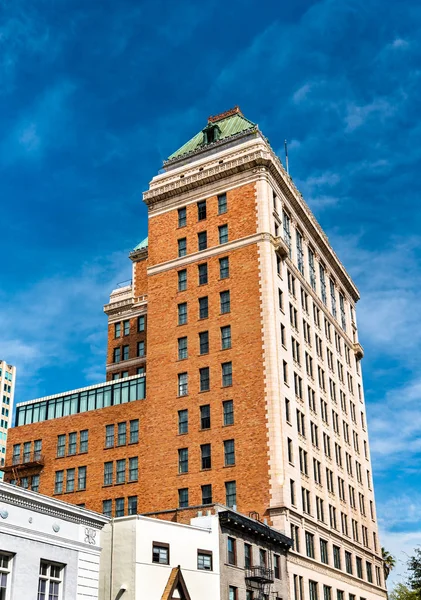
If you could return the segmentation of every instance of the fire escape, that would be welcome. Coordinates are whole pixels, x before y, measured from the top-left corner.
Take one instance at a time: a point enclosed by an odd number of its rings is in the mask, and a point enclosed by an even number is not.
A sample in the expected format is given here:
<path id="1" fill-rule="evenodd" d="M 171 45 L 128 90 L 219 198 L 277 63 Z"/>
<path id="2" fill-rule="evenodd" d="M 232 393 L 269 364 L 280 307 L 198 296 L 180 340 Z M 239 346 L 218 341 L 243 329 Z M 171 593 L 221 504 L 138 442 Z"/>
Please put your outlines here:
<path id="1" fill-rule="evenodd" d="M 15 483 L 17 485 L 21 485 L 21 477 L 40 473 L 44 466 L 44 455 L 37 451 L 26 453 L 24 452 L 22 456 L 12 456 L 12 464 L 3 466 L 1 469 L 7 476 L 7 481 Z"/>

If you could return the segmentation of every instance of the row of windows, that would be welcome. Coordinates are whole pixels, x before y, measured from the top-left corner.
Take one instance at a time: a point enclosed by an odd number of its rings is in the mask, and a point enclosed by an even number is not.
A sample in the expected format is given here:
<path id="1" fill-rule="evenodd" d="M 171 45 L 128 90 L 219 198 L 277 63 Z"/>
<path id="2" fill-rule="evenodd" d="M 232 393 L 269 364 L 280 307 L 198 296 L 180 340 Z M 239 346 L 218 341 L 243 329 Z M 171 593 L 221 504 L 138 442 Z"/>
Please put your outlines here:
<path id="1" fill-rule="evenodd" d="M 120 459 L 115 461 L 115 467 L 114 465 L 114 461 L 109 461 L 104 463 L 104 473 L 103 486 L 109 486 L 115 484 L 122 484 L 128 482 L 128 483 L 138 481 L 138 457 L 132 457 L 128 459 Z"/>
<path id="2" fill-rule="evenodd" d="M 125 446 L 127 443 L 132 444 L 139 442 L 139 419 L 129 421 L 129 423 L 123 422 L 118 423 L 117 426 L 113 424 L 106 425 L 105 434 L 105 447 L 110 448 L 116 446 Z"/>
<path id="3" fill-rule="evenodd" d="M 11 386 L 7 384 L 4 384 L 3 390 L 8 393 L 11 393 Z"/>
<path id="4" fill-rule="evenodd" d="M 113 363 L 118 363 L 123 360 L 124 361 L 130 359 L 130 345 L 125 345 L 121 347 L 117 347 L 113 349 Z M 136 357 L 145 357 L 145 341 L 137 341 L 136 348 Z"/>
<path id="5" fill-rule="evenodd" d="M 231 508 L 236 507 L 237 502 L 236 493 L 236 481 L 225 482 L 225 505 Z M 213 504 L 212 489 L 212 484 L 201 485 L 202 504 Z M 184 508 L 189 507 L 189 488 L 180 488 L 178 491 L 178 502 L 179 508 Z"/>
<path id="6" fill-rule="evenodd" d="M 37 593 L 37 600 L 57 600 L 62 597 L 62 587 L 65 569 L 65 565 L 41 560 L 39 571 Z M 12 571 L 15 555 L 4 553 L 0 553 L 0 598 L 9 598 L 12 591 Z"/>
<path id="7" fill-rule="evenodd" d="M 121 379 L 128 377 L 129 377 L 129 371 L 123 371 L 121 372 L 113 373 L 112 376 L 112 380 L 116 380 Z M 136 368 L 136 374 L 139 375 L 144 375 L 146 371 L 146 367 L 147 366 L 143 365 L 141 366 Z"/>
<path id="8" fill-rule="evenodd" d="M 309 596 L 305 596 L 304 591 L 304 581 L 302 576 L 294 575 L 293 578 L 294 600 L 305 600 L 307 597 L 311 600 L 346 600 L 345 593 L 343 590 L 336 589 L 336 598 L 333 594 L 333 588 L 330 586 L 319 584 L 318 582 L 311 580 L 308 581 Z M 348 600 L 357 600 L 357 596 L 352 593 L 348 593 Z M 358 600 L 366 600 L 366 598 L 360 596 Z M 319 587 L 321 592 L 324 595 L 319 597 Z"/>
<path id="9" fill-rule="evenodd" d="M 42 445 L 42 440 L 38 439 L 40 440 L 30 441 L 25 442 L 22 444 L 14 444 L 13 447 L 12 464 L 28 463 L 33 461 L 37 461 L 41 459 Z"/>
<path id="10" fill-rule="evenodd" d="M 39 491 L 40 475 L 36 473 L 35 475 L 22 477 L 19 479 L 11 479 L 10 483 L 13 485 L 17 485 L 25 489 L 30 489 L 37 492 Z"/>
<path id="11" fill-rule="evenodd" d="M 208 263 L 202 263 L 197 265 L 198 273 L 198 285 L 200 286 L 208 284 Z M 188 279 L 187 274 L 187 269 L 182 269 L 177 271 L 178 283 L 178 290 L 179 292 L 187 290 Z M 229 261 L 228 257 L 224 257 L 219 259 L 219 265 L 220 279 L 227 279 L 229 276 Z"/>
<path id="12" fill-rule="evenodd" d="M 198 319 L 201 320 L 209 318 L 209 301 L 208 296 L 198 298 Z M 220 293 L 220 314 L 225 314 L 230 313 L 231 309 L 230 294 L 230 290 L 221 292 Z M 187 302 L 183 302 L 178 304 L 177 309 L 178 321 L 178 325 L 185 325 L 188 321 L 188 306 Z"/>
<path id="13" fill-rule="evenodd" d="M 65 434 L 58 435 L 57 442 L 57 457 L 71 456 L 76 454 L 78 446 L 77 441 L 78 436 L 77 432 L 72 432 L 67 435 Z M 83 430 L 79 432 L 79 453 L 84 453 L 88 452 L 89 432 L 88 430 Z M 66 437 L 67 439 L 67 445 L 66 442 Z M 67 448 L 67 454 L 66 451 L 66 446 Z"/>
<path id="14" fill-rule="evenodd" d="M 223 410 L 223 426 L 234 425 L 234 405 L 232 400 L 228 400 L 222 402 Z M 199 407 L 200 415 L 200 430 L 211 429 L 211 406 L 208 404 Z M 178 434 L 184 434 L 188 433 L 189 427 L 189 413 L 188 409 L 183 409 L 178 411 Z"/>
<path id="15" fill-rule="evenodd" d="M 122 322 L 118 322 L 114 324 L 114 336 L 117 340 L 121 335 L 126 336 L 130 334 L 130 320 L 125 320 Z M 145 316 L 139 316 L 137 319 L 137 329 L 136 327 L 137 332 L 143 332 L 145 329 Z"/>
<path id="16" fill-rule="evenodd" d="M 206 199 L 201 201 L 197 202 L 197 221 L 204 221 L 207 217 L 207 203 Z M 218 214 L 225 214 L 228 209 L 227 197 L 225 193 L 218 195 Z M 178 227 L 181 228 L 187 225 L 187 207 L 182 207 L 178 209 Z"/>
<path id="17" fill-rule="evenodd" d="M 168 543 L 160 542 L 153 542 L 152 547 L 152 562 L 155 563 L 169 565 L 170 563 L 170 546 Z M 197 569 L 202 570 L 213 570 L 213 559 L 211 551 L 203 550 L 197 550 Z"/>
<path id="18" fill-rule="evenodd" d="M 231 325 L 227 325 L 220 328 L 220 350 L 231 349 Z M 177 339 L 177 352 L 178 360 L 183 360 L 188 358 L 188 336 L 184 336 Z M 199 351 L 200 356 L 209 353 L 209 331 L 204 331 L 198 333 Z"/>
<path id="19" fill-rule="evenodd" d="M 212 468 L 212 457 L 211 444 L 207 443 L 200 445 L 200 458 L 201 470 L 208 470 Z M 224 457 L 224 466 L 226 467 L 235 465 L 235 441 L 232 439 L 223 441 Z M 189 448 L 180 448 L 178 451 L 178 472 L 181 474 L 188 473 L 189 467 Z"/>
<path id="20" fill-rule="evenodd" d="M 238 550 L 242 551 L 243 563 L 245 569 L 249 569 L 256 565 L 266 569 L 271 567 L 273 565 L 274 576 L 277 580 L 281 578 L 281 562 L 280 555 L 276 554 L 273 554 L 273 563 L 272 562 L 272 554 L 263 548 L 255 548 L 250 544 L 245 542 L 240 545 L 237 539 L 232 537 L 227 537 L 227 564 L 234 566 L 241 566 L 239 561 Z"/>
<path id="21" fill-rule="evenodd" d="M 127 510 L 126 507 L 126 500 L 124 497 L 116 498 L 114 500 L 114 517 L 121 517 L 127 515 L 136 515 L 138 508 L 138 500 L 137 496 L 129 496 L 127 499 Z M 102 510 L 103 514 L 109 517 L 113 517 L 113 499 L 107 499 L 102 501 Z"/>
<path id="22" fill-rule="evenodd" d="M 221 383 L 222 387 L 227 387 L 232 386 L 232 362 L 221 363 Z M 199 377 L 200 391 L 202 392 L 210 390 L 210 367 L 205 367 L 200 369 L 199 370 Z M 178 396 L 180 397 L 188 395 L 188 372 L 178 373 Z"/>
<path id="23" fill-rule="evenodd" d="M 66 471 L 60 470 L 55 472 L 55 478 L 54 493 L 57 494 L 67 493 L 77 491 L 81 491 L 86 490 L 87 474 L 87 466 L 79 466 L 81 467 L 67 469 Z M 76 472 L 77 474 L 77 480 L 76 477 Z"/>
<path id="24" fill-rule="evenodd" d="M 197 234 L 197 247 L 198 251 L 202 251 L 208 249 L 208 240 L 207 231 L 202 231 Z M 219 244 L 223 244 L 229 242 L 228 224 L 224 224 L 219 226 L 218 227 L 218 234 Z M 177 239 L 178 249 L 178 257 L 183 257 L 187 255 L 187 237 Z"/>

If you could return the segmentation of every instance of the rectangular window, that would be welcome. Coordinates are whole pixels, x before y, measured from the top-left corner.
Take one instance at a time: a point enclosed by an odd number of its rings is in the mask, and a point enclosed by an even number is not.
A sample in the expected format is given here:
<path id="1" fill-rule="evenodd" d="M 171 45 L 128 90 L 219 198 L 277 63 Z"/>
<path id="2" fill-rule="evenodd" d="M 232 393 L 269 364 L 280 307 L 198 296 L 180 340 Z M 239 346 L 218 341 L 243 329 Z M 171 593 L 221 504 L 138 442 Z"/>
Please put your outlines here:
<path id="1" fill-rule="evenodd" d="M 228 291 L 222 291 L 224 292 L 220 292 L 220 310 L 221 314 L 231 313 L 230 312 L 230 292 Z"/>
<path id="2" fill-rule="evenodd" d="M 88 452 L 88 439 L 89 431 L 87 430 L 81 430 L 79 436 L 79 452 L 81 453 Z"/>
<path id="3" fill-rule="evenodd" d="M 198 251 L 202 251 L 206 249 L 207 249 L 207 232 L 205 231 L 203 231 L 198 233 Z"/>
<path id="4" fill-rule="evenodd" d="M 122 422 L 118 423 L 118 433 L 117 444 L 118 446 L 125 445 L 126 443 L 126 422 Z"/>
<path id="5" fill-rule="evenodd" d="M 63 434 L 58 436 L 57 445 L 57 457 L 64 457 L 65 455 L 66 440 L 66 436 L 67 435 Z"/>
<path id="6" fill-rule="evenodd" d="M 199 335 L 199 343 L 200 355 L 208 354 L 209 352 L 209 336 L 208 331 L 204 331 L 206 332 L 200 332 Z"/>
<path id="7" fill-rule="evenodd" d="M 320 539 L 320 559 L 322 563 L 327 564 L 329 563 L 328 556 L 328 543 L 326 540 Z"/>
<path id="8" fill-rule="evenodd" d="M 40 460 L 41 456 L 42 448 L 42 440 L 35 440 L 34 443 L 34 453 L 33 457 L 34 461 Z"/>
<path id="9" fill-rule="evenodd" d="M 252 567 L 253 562 L 252 559 L 252 546 L 249 544 L 245 543 L 244 546 L 244 566 L 246 569 Z"/>
<path id="10" fill-rule="evenodd" d="M 104 500 L 102 504 L 103 504 L 103 509 L 102 511 L 105 516 L 112 517 L 112 500 Z"/>
<path id="11" fill-rule="evenodd" d="M 178 490 L 179 502 L 179 508 L 183 508 L 189 506 L 188 488 L 183 488 Z"/>
<path id="12" fill-rule="evenodd" d="M 314 558 L 315 555 L 314 550 L 314 535 L 306 531 L 305 533 L 306 549 L 306 553 L 308 557 L 313 558 Z"/>
<path id="13" fill-rule="evenodd" d="M 129 345 L 124 345 L 122 349 L 123 349 L 123 360 L 128 360 L 129 358 Z"/>
<path id="14" fill-rule="evenodd" d="M 182 303 L 178 304 L 178 325 L 182 325 L 187 323 L 187 303 Z"/>
<path id="15" fill-rule="evenodd" d="M 110 425 L 106 425 L 106 430 L 105 445 L 106 449 L 114 446 L 114 425 L 112 424 Z"/>
<path id="16" fill-rule="evenodd" d="M 235 444 L 234 440 L 225 440 L 224 443 L 224 456 L 225 466 L 230 466 L 235 465 Z"/>
<path id="17" fill-rule="evenodd" d="M 231 326 L 229 325 L 227 326 L 221 327 L 221 349 L 227 349 L 231 348 Z"/>
<path id="18" fill-rule="evenodd" d="M 13 447 L 12 464 L 15 465 L 20 463 L 21 448 L 21 444 L 14 444 Z M 59 450 L 57 446 L 57 456 L 59 456 Z M 64 438 L 64 449 L 65 447 L 65 436 L 63 436 Z M 64 455 L 64 451 L 66 450 L 63 450 L 63 457 Z M 57 437 L 60 438 L 60 436 Z"/>
<path id="19" fill-rule="evenodd" d="M 236 504 L 236 482 L 234 481 L 225 482 L 226 501 L 226 505 L 231 508 L 232 508 L 237 505 Z"/>
<path id="20" fill-rule="evenodd" d="M 314 581 L 310 580 L 309 581 L 309 600 L 319 600 L 318 595 L 318 583 Z"/>
<path id="21" fill-rule="evenodd" d="M 236 542 L 235 538 L 229 537 L 227 539 L 227 552 L 228 564 L 232 565 L 236 565 Z"/>
<path id="22" fill-rule="evenodd" d="M 129 320 L 125 320 L 124 322 L 123 320 L 123 324 L 124 336 L 125 336 L 129 335 L 130 331 L 130 322 Z"/>
<path id="23" fill-rule="evenodd" d="M 181 373 L 179 374 L 178 375 L 178 396 L 184 396 L 188 395 L 188 374 L 186 373 Z"/>
<path id="24" fill-rule="evenodd" d="M 185 291 L 187 288 L 187 269 L 183 269 L 177 272 L 178 280 L 178 291 Z"/>
<path id="25" fill-rule="evenodd" d="M 208 318 L 208 311 L 209 307 L 208 302 L 208 297 L 201 297 L 203 298 L 199 298 L 199 319 L 203 319 Z"/>
<path id="26" fill-rule="evenodd" d="M 198 265 L 198 284 L 200 285 L 204 285 L 208 283 L 208 267 L 207 263 L 203 263 L 203 264 Z"/>
<path id="27" fill-rule="evenodd" d="M 276 579 L 280 579 L 281 577 L 281 571 L 280 556 L 275 554 L 274 555 L 273 557 L 274 561 L 274 575 Z"/>
<path id="28" fill-rule="evenodd" d="M 222 363 L 221 368 L 222 366 L 222 387 L 227 387 L 232 385 L 232 365 L 231 361 L 226 363 Z"/>
<path id="29" fill-rule="evenodd" d="M 234 423 L 234 411 L 233 402 L 232 400 L 228 400 L 223 402 L 223 422 L 224 426 L 231 425 Z"/>
<path id="30" fill-rule="evenodd" d="M 206 505 L 207 504 L 212 504 L 212 486 L 211 484 L 201 485 L 202 497 L 202 504 Z"/>
<path id="31" fill-rule="evenodd" d="M 77 433 L 75 432 L 71 432 L 73 433 L 69 433 L 68 442 L 68 455 L 74 455 L 76 454 L 77 446 Z"/>
<path id="32" fill-rule="evenodd" d="M 212 569 L 212 552 L 208 551 L 200 550 L 198 550 L 197 557 L 197 566 L 198 570 L 206 570 L 211 571 Z"/>
<path id="33" fill-rule="evenodd" d="M 178 359 L 180 360 L 187 359 L 188 357 L 187 341 L 187 337 L 181 337 L 183 338 L 178 338 Z"/>
<path id="34" fill-rule="evenodd" d="M 125 499 L 123 498 L 116 498 L 115 501 L 115 517 L 120 517 L 124 516 L 124 509 Z"/>
<path id="35" fill-rule="evenodd" d="M 200 417 L 201 429 L 208 429 L 211 427 L 210 406 L 211 405 L 204 405 L 200 407 Z"/>
<path id="36" fill-rule="evenodd" d="M 121 459 L 116 461 L 116 482 L 117 484 L 122 483 L 124 483 L 126 478 L 126 459 Z"/>
<path id="37" fill-rule="evenodd" d="M 23 462 L 25 463 L 30 462 L 31 456 L 31 442 L 24 442 L 23 447 Z"/>
<path id="38" fill-rule="evenodd" d="M 178 432 L 179 434 L 183 434 L 188 433 L 188 412 L 187 408 L 182 410 L 178 411 Z"/>
<path id="39" fill-rule="evenodd" d="M 220 259 L 219 259 L 220 279 L 225 279 L 229 277 L 229 259 L 228 257 L 224 257 Z"/>
<path id="40" fill-rule="evenodd" d="M 114 336 L 116 339 L 120 337 L 121 333 L 121 323 L 119 322 L 114 324 Z"/>
<path id="41" fill-rule="evenodd" d="M 218 227 L 219 239 L 219 243 L 222 244 L 227 243 L 228 241 L 228 224 L 225 224 Z"/>
<path id="42" fill-rule="evenodd" d="M 55 494 L 59 494 L 63 493 L 64 472 L 65 471 L 61 470 L 55 472 L 55 485 L 54 492 Z"/>
<path id="43" fill-rule="evenodd" d="M 31 479 L 31 490 L 37 492 L 39 491 L 39 489 L 40 475 L 33 475 Z"/>
<path id="44" fill-rule="evenodd" d="M 346 551 L 345 552 L 345 563 L 346 571 L 348 574 L 352 574 L 353 573 L 352 564 L 352 556 L 350 552 Z"/>
<path id="45" fill-rule="evenodd" d="M 113 484 L 113 462 L 111 461 L 109 462 L 104 463 L 104 486 Z"/>
<path id="46" fill-rule="evenodd" d="M 303 276 L 304 274 L 304 262 L 303 243 L 303 239 L 301 234 L 297 229 L 296 231 L 296 243 L 297 259 L 297 263 L 298 269 Z"/>
<path id="47" fill-rule="evenodd" d="M 308 249 L 308 262 L 309 266 L 310 284 L 313 290 L 316 290 L 316 280 L 314 256 L 314 252 L 309 248 Z"/>
<path id="48" fill-rule="evenodd" d="M 323 588 L 323 596 L 324 600 L 332 600 L 332 588 L 329 586 L 324 585 Z"/>
<path id="49" fill-rule="evenodd" d="M 137 356 L 140 357 L 144 357 L 145 355 L 145 343 L 144 341 L 141 341 L 137 342 Z"/>
<path id="50" fill-rule="evenodd" d="M 229 586 L 228 600 L 238 600 L 238 590 L 237 588 L 233 586 Z"/>
<path id="51" fill-rule="evenodd" d="M 45 561 L 40 561 L 40 567 L 38 583 L 38 591 L 37 600 L 58 600 L 62 595 L 62 585 L 63 581 L 64 565 L 60 565 L 57 563 L 53 563 Z"/>
<path id="52" fill-rule="evenodd" d="M 85 490 L 86 488 L 87 470 L 87 466 L 83 466 L 78 468 L 78 490 Z"/>
<path id="53" fill-rule="evenodd" d="M 180 238 L 182 239 L 178 239 L 178 257 L 182 257 L 186 255 L 187 253 L 187 239 L 185 238 Z"/>
<path id="54" fill-rule="evenodd" d="M 282 212 L 283 220 L 283 237 L 285 242 L 288 247 L 289 251 L 289 258 L 293 257 L 292 256 L 291 242 L 290 223 L 290 218 L 288 214 L 284 211 Z"/>
<path id="55" fill-rule="evenodd" d="M 139 316 L 137 321 L 138 325 L 137 330 L 138 328 L 138 332 L 143 332 L 145 329 L 145 317 L 143 316 Z"/>
<path id="56" fill-rule="evenodd" d="M 182 448 L 178 450 L 178 461 L 179 469 L 178 469 L 180 474 L 189 472 L 188 471 L 188 448 Z"/>
<path id="57" fill-rule="evenodd" d="M 132 497 L 128 497 L 128 515 L 136 515 L 137 513 L 137 496 L 130 496 Z"/>
<path id="58" fill-rule="evenodd" d="M 200 446 L 201 450 L 201 469 L 210 469 L 211 467 L 211 444 L 204 444 Z"/>
<path id="59" fill-rule="evenodd" d="M 227 212 L 227 198 L 226 193 L 224 193 L 219 195 L 218 196 L 218 214 L 223 214 Z"/>
<path id="60" fill-rule="evenodd" d="M 162 543 L 153 542 L 153 546 L 152 551 L 153 551 L 152 558 L 152 563 L 164 564 L 169 565 L 169 548 L 170 548 L 168 544 Z"/>
<path id="61" fill-rule="evenodd" d="M 334 567 L 338 569 L 341 569 L 341 550 L 339 546 L 333 545 L 333 557 Z"/>
<path id="62" fill-rule="evenodd" d="M 129 482 L 138 481 L 138 457 L 131 457 L 133 458 L 129 458 Z"/>
<path id="63" fill-rule="evenodd" d="M 207 215 L 206 206 L 206 200 L 205 200 L 197 203 L 198 217 L 198 221 L 205 220 Z"/>
<path id="64" fill-rule="evenodd" d="M 200 392 L 209 391 L 210 389 L 210 371 L 209 367 L 205 367 L 200 369 L 199 370 L 200 388 Z"/>
<path id="65" fill-rule="evenodd" d="M 130 421 L 130 442 L 128 443 L 137 443 L 139 439 L 139 421 L 140 420 L 136 419 Z"/>
<path id="66" fill-rule="evenodd" d="M 185 227 L 187 223 L 186 218 L 186 207 L 183 207 L 178 209 L 178 228 Z"/>

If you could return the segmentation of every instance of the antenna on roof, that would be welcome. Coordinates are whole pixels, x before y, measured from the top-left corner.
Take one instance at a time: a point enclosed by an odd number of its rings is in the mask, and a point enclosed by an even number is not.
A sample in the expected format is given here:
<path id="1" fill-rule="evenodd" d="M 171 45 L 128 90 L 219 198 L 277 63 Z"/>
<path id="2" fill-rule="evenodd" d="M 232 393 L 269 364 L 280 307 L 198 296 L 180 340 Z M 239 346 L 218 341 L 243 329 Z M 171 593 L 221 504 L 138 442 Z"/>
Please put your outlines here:
<path id="1" fill-rule="evenodd" d="M 289 169 L 288 152 L 287 141 L 286 138 L 284 142 L 285 154 L 285 162 L 287 174 L 289 175 Z"/>

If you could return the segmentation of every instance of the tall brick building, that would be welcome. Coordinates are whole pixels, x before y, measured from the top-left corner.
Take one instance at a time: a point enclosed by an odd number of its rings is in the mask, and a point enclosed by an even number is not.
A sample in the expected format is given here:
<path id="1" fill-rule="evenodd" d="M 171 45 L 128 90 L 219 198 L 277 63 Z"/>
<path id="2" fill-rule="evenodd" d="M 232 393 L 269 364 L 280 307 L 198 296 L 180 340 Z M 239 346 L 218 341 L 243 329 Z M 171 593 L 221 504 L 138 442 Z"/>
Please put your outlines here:
<path id="1" fill-rule="evenodd" d="M 16 428 L 9 433 L 14 455 L 8 454 L 7 476 L 30 485 L 33 472 L 40 490 L 109 514 L 166 512 L 167 518 L 186 520 L 204 506 L 219 502 L 266 521 L 295 539 L 289 568 L 292 599 L 357 600 L 385 598 L 385 592 L 376 516 L 360 362 L 363 352 L 358 340 L 355 305 L 360 296 L 321 228 L 259 129 L 236 109 L 209 119 L 207 125 L 164 163 L 164 168 L 152 181 L 143 198 L 148 207 L 148 237 L 130 253 L 134 273 L 131 285 L 113 291 L 104 309 L 108 317 L 107 383 L 19 405 Z M 41 461 L 28 463 L 21 458 L 25 442 L 31 450 L 37 442 Z"/>

